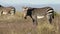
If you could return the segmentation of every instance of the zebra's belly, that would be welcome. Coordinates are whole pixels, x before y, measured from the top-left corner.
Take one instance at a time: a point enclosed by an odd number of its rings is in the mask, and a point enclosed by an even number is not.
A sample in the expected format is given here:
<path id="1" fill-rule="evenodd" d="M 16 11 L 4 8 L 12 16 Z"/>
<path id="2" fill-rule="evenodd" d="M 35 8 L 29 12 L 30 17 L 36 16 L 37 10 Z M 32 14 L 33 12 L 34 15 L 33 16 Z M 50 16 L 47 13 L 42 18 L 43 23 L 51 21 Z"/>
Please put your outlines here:
<path id="1" fill-rule="evenodd" d="M 37 19 L 41 19 L 45 17 L 43 16 L 37 16 Z"/>

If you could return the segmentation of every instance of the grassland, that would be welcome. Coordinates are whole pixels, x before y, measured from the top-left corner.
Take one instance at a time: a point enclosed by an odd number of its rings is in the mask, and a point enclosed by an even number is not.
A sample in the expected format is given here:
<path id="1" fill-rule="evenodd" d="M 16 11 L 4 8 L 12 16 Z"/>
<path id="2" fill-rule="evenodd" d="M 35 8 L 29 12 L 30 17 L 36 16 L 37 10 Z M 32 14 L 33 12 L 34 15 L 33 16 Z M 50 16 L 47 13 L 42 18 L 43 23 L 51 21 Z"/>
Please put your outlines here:
<path id="1" fill-rule="evenodd" d="M 47 18 L 39 20 L 38 19 L 38 24 L 35 28 L 32 22 L 32 20 L 29 16 L 28 19 L 25 20 L 23 17 L 23 13 L 21 12 L 16 12 L 16 14 L 14 15 L 4 15 L 0 16 L 0 34 L 60 34 L 59 30 L 60 31 L 59 27 L 60 28 L 59 24 L 60 26 L 59 20 L 60 22 L 60 15 L 56 14 L 58 15 L 55 15 L 55 19 L 53 21 L 51 25 L 49 22 L 45 19 Z"/>

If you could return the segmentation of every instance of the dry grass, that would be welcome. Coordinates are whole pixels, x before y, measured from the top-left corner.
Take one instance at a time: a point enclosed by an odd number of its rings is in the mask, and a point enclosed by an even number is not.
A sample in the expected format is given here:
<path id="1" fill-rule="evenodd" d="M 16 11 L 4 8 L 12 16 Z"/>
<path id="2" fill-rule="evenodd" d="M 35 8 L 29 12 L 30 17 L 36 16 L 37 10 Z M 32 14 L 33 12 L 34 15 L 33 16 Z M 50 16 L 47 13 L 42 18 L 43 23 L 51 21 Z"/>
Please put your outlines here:
<path id="1" fill-rule="evenodd" d="M 58 22 L 60 19 L 60 17 L 58 20 L 58 16 L 55 16 L 55 19 L 54 19 L 52 24 L 48 23 L 49 22 L 45 19 L 38 20 L 38 24 L 35 28 L 30 17 L 27 17 L 29 18 L 25 20 L 23 17 L 23 13 L 21 12 L 16 12 L 16 14 L 12 16 L 8 15 L 5 15 L 4 17 L 4 15 L 0 17 L 0 34 L 59 34 L 59 26 L 60 24 L 57 24 L 60 22 Z"/>

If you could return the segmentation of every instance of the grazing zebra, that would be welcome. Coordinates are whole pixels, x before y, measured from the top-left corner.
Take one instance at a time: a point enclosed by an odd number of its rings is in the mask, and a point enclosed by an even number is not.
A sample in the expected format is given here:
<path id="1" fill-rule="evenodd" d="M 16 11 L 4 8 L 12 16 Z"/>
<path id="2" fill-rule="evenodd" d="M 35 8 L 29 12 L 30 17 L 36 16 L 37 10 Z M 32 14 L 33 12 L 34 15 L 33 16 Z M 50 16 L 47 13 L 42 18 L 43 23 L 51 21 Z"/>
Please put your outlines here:
<path id="1" fill-rule="evenodd" d="M 38 19 L 42 18 L 47 17 L 48 20 L 51 24 L 52 20 L 53 18 L 54 20 L 54 9 L 50 7 L 37 8 L 25 7 L 23 7 L 23 11 L 25 12 L 24 17 L 26 20 L 27 16 L 30 16 L 32 18 L 33 24 L 37 25 L 38 23 L 37 24 L 37 19 Z"/>
<path id="2" fill-rule="evenodd" d="M 17 10 L 13 7 L 4 7 L 0 6 L 0 12 L 1 16 L 3 14 L 9 14 L 14 15 L 16 11 L 14 10 Z"/>

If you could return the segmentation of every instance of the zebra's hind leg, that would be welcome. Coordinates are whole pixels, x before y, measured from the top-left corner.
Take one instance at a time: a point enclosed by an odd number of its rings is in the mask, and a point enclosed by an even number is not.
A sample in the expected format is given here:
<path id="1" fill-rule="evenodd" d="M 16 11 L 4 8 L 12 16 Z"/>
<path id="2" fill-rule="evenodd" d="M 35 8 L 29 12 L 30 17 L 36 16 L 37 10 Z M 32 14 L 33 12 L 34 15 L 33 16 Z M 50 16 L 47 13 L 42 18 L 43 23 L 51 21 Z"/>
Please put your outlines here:
<path id="1" fill-rule="evenodd" d="M 14 10 L 14 16 L 16 12 L 16 11 L 15 7 Z"/>
<path id="2" fill-rule="evenodd" d="M 48 14 L 47 17 L 48 20 L 51 25 L 52 22 L 52 15 Z"/>
<path id="3" fill-rule="evenodd" d="M 52 22 L 52 18 L 50 16 L 49 21 L 50 25 Z"/>

